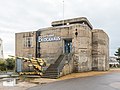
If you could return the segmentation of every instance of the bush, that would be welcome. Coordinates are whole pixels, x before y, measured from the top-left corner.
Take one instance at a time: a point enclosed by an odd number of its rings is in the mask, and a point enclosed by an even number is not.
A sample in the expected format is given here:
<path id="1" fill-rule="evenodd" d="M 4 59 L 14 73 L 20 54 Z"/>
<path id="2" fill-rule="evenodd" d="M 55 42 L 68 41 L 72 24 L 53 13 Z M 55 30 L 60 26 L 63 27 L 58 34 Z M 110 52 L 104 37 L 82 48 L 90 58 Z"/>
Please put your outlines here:
<path id="1" fill-rule="evenodd" d="M 0 71 L 5 71 L 6 69 L 6 67 L 5 60 L 1 59 L 0 60 Z"/>
<path id="2" fill-rule="evenodd" d="M 7 58 L 6 60 L 6 64 L 7 70 L 13 70 L 15 66 L 15 59 L 11 58 Z"/>

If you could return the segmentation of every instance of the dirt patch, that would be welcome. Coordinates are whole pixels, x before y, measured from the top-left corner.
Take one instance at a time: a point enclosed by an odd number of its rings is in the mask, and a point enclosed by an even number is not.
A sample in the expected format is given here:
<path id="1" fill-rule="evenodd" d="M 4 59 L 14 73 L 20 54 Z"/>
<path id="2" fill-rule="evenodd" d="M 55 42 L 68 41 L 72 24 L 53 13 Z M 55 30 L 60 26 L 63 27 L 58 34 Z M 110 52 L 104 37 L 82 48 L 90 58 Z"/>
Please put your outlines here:
<path id="1" fill-rule="evenodd" d="M 108 71 L 103 71 L 105 72 L 101 71 L 97 72 L 99 71 L 90 71 L 92 72 L 88 72 L 78 73 L 73 73 L 62 77 L 58 79 L 61 80 L 65 80 L 66 79 L 77 78 L 82 77 L 93 76 L 97 75 L 106 74 L 110 72 Z"/>
<path id="2" fill-rule="evenodd" d="M 112 68 L 111 67 L 110 72 L 120 72 L 120 68 Z"/>
<path id="3" fill-rule="evenodd" d="M 42 78 L 36 78 L 38 79 L 34 79 L 34 80 L 30 82 L 32 83 L 36 83 L 36 82 L 40 84 L 45 84 L 53 82 L 58 81 L 58 79 L 54 79 Z"/>

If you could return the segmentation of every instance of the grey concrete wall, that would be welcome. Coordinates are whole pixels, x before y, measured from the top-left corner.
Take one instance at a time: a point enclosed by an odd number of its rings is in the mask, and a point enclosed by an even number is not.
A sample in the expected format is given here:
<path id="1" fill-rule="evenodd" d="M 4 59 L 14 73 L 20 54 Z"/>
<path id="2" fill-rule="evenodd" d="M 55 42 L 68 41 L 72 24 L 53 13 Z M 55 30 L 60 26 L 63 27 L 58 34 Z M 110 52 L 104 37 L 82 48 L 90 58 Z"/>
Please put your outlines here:
<path id="1" fill-rule="evenodd" d="M 44 58 L 47 62 L 47 64 L 53 64 L 57 59 L 60 55 L 61 54 L 65 53 L 64 52 L 64 39 L 68 38 L 72 38 L 71 34 L 72 36 L 70 29 L 67 27 L 58 27 L 60 28 L 56 27 L 50 27 L 52 28 L 47 28 L 41 31 L 41 36 L 48 36 L 49 38 L 49 35 L 59 36 L 61 39 L 60 41 L 56 41 L 46 42 L 40 42 L 40 47 L 41 47 L 40 51 L 41 55 L 41 58 Z"/>
<path id="2" fill-rule="evenodd" d="M 83 25 L 85 26 L 81 25 L 76 25 L 75 29 L 77 29 L 78 35 L 76 36 L 74 35 L 73 38 L 74 36 L 73 41 L 74 54 L 75 52 L 74 57 L 75 57 L 74 60 L 76 64 L 75 70 L 77 70 L 77 72 L 90 71 L 92 67 L 91 68 L 92 63 L 91 50 L 92 49 L 91 42 L 92 42 L 91 29 L 90 30 L 87 26 Z M 75 30 L 73 33 L 74 34 L 76 32 Z"/>
<path id="3" fill-rule="evenodd" d="M 92 65 L 93 70 L 103 70 L 104 71 L 109 69 L 109 37 L 108 36 L 103 30 L 95 29 L 96 30 L 92 30 L 92 37 L 93 35 L 92 43 L 93 47 L 92 48 L 92 56 L 93 60 Z"/>
<path id="4" fill-rule="evenodd" d="M 62 76 L 72 73 L 74 70 L 74 63 L 73 56 L 71 60 L 68 61 L 70 62 L 66 62 L 63 68 L 62 72 L 60 72 L 60 76 Z"/>
<path id="5" fill-rule="evenodd" d="M 35 54 L 36 50 L 36 32 L 34 31 L 35 32 L 30 32 L 16 33 L 15 36 L 15 54 L 16 56 L 25 57 L 29 57 L 29 55 L 32 55 L 30 56 L 35 57 L 36 52 Z M 29 37 L 29 35 L 31 35 L 30 38 L 31 36 L 33 38 L 32 43 L 33 41 L 32 47 L 31 47 L 27 48 L 29 47 L 24 47 L 25 42 L 26 44 L 25 39 L 27 37 Z"/>

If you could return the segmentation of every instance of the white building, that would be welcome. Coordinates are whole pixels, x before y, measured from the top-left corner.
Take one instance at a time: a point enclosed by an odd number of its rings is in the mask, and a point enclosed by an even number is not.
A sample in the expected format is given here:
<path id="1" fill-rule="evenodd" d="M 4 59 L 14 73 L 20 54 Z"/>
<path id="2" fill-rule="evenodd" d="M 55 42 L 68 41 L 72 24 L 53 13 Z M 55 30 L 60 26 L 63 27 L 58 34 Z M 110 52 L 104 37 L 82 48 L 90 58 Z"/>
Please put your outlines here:
<path id="1" fill-rule="evenodd" d="M 109 63 L 110 67 L 118 67 L 119 63 L 120 62 L 118 62 L 116 57 L 110 57 L 109 59 Z"/>
<path id="2" fill-rule="evenodd" d="M 1 37 L 0 40 L 0 58 L 3 58 L 3 43 Z"/>

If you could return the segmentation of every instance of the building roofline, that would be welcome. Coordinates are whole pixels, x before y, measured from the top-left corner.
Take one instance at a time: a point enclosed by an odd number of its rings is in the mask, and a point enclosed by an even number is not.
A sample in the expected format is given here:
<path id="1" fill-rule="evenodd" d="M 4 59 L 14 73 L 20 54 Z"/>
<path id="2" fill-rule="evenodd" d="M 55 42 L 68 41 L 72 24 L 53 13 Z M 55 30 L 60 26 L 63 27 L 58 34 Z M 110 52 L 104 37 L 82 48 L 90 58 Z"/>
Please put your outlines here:
<path id="1" fill-rule="evenodd" d="M 26 32 L 22 31 L 24 32 L 18 32 L 14 34 L 17 34 L 28 33 L 32 32 L 36 32 L 38 30 L 34 31 L 24 31 Z"/>
<path id="2" fill-rule="evenodd" d="M 53 27 L 58 26 L 66 25 L 68 23 L 72 24 L 76 23 L 80 23 L 85 22 L 92 30 L 93 28 L 93 27 L 86 17 L 79 17 L 77 18 L 67 19 L 65 20 L 53 21 L 51 24 Z"/>

